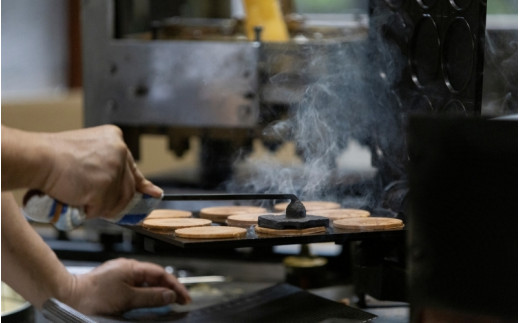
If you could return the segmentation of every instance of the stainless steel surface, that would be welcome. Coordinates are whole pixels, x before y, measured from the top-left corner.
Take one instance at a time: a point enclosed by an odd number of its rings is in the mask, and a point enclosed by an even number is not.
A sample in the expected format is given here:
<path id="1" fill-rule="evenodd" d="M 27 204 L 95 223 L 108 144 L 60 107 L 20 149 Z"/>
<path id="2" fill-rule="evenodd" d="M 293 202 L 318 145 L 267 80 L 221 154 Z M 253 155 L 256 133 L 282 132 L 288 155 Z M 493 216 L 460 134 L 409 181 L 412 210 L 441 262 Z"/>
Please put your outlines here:
<path id="1" fill-rule="evenodd" d="M 125 6 L 135 10 L 131 2 L 92 0 L 83 2 L 82 13 L 83 64 L 84 118 L 86 126 L 111 123 L 124 127 L 132 127 L 130 150 L 138 158 L 138 136 L 147 133 L 169 135 L 170 148 L 180 155 L 189 148 L 187 141 L 192 135 L 211 139 L 207 145 L 216 145 L 215 140 L 223 140 L 225 144 L 214 151 L 212 147 L 203 146 L 203 151 L 211 160 L 202 167 L 212 174 L 229 170 L 213 166 L 212 156 L 222 156 L 232 163 L 231 156 L 238 148 L 249 149 L 252 139 L 261 137 L 262 129 L 271 122 L 285 118 L 289 107 L 301 101 L 308 86 L 337 68 L 330 57 L 339 46 L 365 39 L 367 34 L 367 21 L 353 16 L 334 18 L 334 24 L 329 20 L 325 26 L 315 26 L 306 20 L 306 27 L 287 43 L 260 43 L 235 34 L 216 37 L 204 34 L 206 24 L 195 30 L 196 38 L 168 36 L 168 18 L 156 20 L 146 11 L 130 18 L 125 15 L 117 16 Z M 144 28 L 134 33 L 119 25 L 126 19 Z M 152 2 L 142 1 L 138 7 L 150 10 Z M 188 27 L 191 20 L 173 19 Z M 266 138 L 270 143 L 277 140 Z"/>
<path id="2" fill-rule="evenodd" d="M 85 124 L 89 126 L 105 123 L 113 123 L 121 125 L 154 125 L 212 127 L 249 127 L 256 124 L 258 115 L 257 79 L 258 47 L 255 42 L 239 42 L 141 41 L 133 39 L 114 39 L 114 1 L 83 1 L 83 25 L 85 116 Z"/>
<path id="3" fill-rule="evenodd" d="M 204 276 L 184 277 L 178 277 L 178 281 L 183 284 L 187 285 L 191 284 L 206 283 L 214 283 L 225 282 L 226 278 L 223 276 L 218 276 L 215 275 L 211 276 Z"/>
<path id="4" fill-rule="evenodd" d="M 178 276 L 177 278 L 179 282 L 186 285 L 202 283 L 214 283 L 225 282 L 229 280 L 229 279 L 222 275 L 206 275 L 204 276 Z M 95 268 L 92 264 L 91 266 L 70 266 L 66 269 L 71 273 L 75 275 L 85 274 L 89 272 Z M 174 267 L 166 266 L 166 271 L 176 275 L 174 271 Z"/>
<path id="5" fill-rule="evenodd" d="M 42 307 L 42 313 L 50 322 L 57 323 L 94 323 L 96 322 L 83 314 L 61 302 L 53 298 L 51 298 L 44 303 Z"/>

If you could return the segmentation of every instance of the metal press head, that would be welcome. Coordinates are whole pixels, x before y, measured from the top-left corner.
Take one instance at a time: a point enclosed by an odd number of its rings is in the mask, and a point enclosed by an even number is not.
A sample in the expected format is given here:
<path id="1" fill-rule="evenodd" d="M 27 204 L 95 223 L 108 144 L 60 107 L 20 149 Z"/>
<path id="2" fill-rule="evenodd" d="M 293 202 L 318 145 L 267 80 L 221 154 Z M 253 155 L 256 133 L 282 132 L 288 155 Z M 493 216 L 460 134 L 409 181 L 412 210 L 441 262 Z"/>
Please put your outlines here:
<path id="1" fill-rule="evenodd" d="M 305 218 L 306 214 L 306 210 L 305 207 L 302 202 L 298 199 L 293 199 L 289 204 L 286 209 L 286 218 L 296 219 L 301 218 Z"/>
<path id="2" fill-rule="evenodd" d="M 329 219 L 324 217 L 315 216 L 306 214 L 306 209 L 302 202 L 296 198 L 291 198 L 291 201 L 286 208 L 285 216 L 270 214 L 262 215 L 258 217 L 258 224 L 260 227 L 283 230 L 284 229 L 303 229 L 322 226 L 329 227 Z"/>

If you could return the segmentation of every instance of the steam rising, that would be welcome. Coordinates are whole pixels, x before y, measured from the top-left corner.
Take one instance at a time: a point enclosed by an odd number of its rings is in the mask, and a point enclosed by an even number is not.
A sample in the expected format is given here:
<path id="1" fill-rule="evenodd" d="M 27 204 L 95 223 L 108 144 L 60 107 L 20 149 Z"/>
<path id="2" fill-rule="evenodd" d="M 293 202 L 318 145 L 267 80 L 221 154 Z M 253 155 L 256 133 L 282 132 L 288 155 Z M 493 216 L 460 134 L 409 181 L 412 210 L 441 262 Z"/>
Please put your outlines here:
<path id="1" fill-rule="evenodd" d="M 485 57 L 483 91 L 483 100 L 482 115 L 495 116 L 511 114 L 518 114 L 518 35 L 516 22 L 512 23 L 504 18 L 507 28 L 491 28 L 486 32 L 485 45 Z M 491 20 L 489 25 L 498 24 L 495 17 L 495 21 Z"/>
<path id="2" fill-rule="evenodd" d="M 264 136 L 282 141 L 294 143 L 296 151 L 301 158 L 287 163 L 282 163 L 269 154 L 261 158 L 249 158 L 243 163 L 236 163 L 235 178 L 229 185 L 228 189 L 261 192 L 279 192 L 294 193 L 304 200 L 323 199 L 333 200 L 344 199 L 346 194 L 335 190 L 341 182 L 348 182 L 353 178 L 344 178 L 336 162 L 351 142 L 356 141 L 372 153 L 373 165 L 367 165 L 367 170 L 357 172 L 356 181 L 371 183 L 361 186 L 361 192 L 356 192 L 358 198 L 355 206 L 376 205 L 374 193 L 381 188 L 374 188 L 374 173 L 371 166 L 378 167 L 378 160 L 383 157 L 392 159 L 390 152 L 403 152 L 403 146 L 401 121 L 398 114 L 399 103 L 389 86 L 398 75 L 393 71 L 400 71 L 403 61 L 397 48 L 390 48 L 378 39 L 366 40 L 312 47 L 308 52 L 305 68 L 301 70 L 299 76 L 303 79 L 314 78 L 306 87 L 304 95 L 290 110 L 289 118 L 272 124 L 265 129 Z M 279 73 L 270 79 L 273 84 L 282 85 L 291 78 Z M 397 158 L 390 170 L 400 177 L 404 171 Z M 373 19 L 371 23 L 377 24 L 377 19 Z M 349 160 L 344 167 L 349 168 Z"/>

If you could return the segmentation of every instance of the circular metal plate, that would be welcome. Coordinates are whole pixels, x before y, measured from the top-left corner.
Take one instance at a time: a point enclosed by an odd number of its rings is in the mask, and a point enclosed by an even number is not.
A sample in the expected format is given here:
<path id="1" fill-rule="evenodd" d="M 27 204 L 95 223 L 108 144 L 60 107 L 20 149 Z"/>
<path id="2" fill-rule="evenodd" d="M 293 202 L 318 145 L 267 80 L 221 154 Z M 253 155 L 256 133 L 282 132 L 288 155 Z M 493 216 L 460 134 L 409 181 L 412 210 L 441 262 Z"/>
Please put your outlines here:
<path id="1" fill-rule="evenodd" d="M 458 93 L 466 88 L 471 79 L 474 72 L 475 50 L 475 44 L 473 40 L 472 33 L 469 25 L 465 19 L 461 17 L 456 17 L 450 24 L 446 32 L 444 42 L 442 45 L 442 67 L 445 83 L 449 90 L 453 93 Z"/>
<path id="2" fill-rule="evenodd" d="M 414 97 L 413 97 L 410 104 L 410 111 L 419 112 L 433 112 L 434 109 L 431 101 L 428 97 L 427 95 L 418 95 Z"/>
<path id="3" fill-rule="evenodd" d="M 394 9 L 398 9 L 402 7 L 404 0 L 385 0 L 385 2 L 390 8 Z"/>
<path id="4" fill-rule="evenodd" d="M 430 15 L 424 15 L 419 21 L 415 27 L 410 46 L 410 63 L 412 74 L 412 79 L 415 84 L 421 88 L 430 82 L 436 80 L 439 71 L 440 53 L 440 40 L 438 34 L 436 23 Z"/>
<path id="5" fill-rule="evenodd" d="M 464 9 L 468 8 L 471 3 L 471 0 L 451 0 L 449 1 L 453 8 L 454 8 L 459 11 L 466 10 Z"/>
<path id="6" fill-rule="evenodd" d="M 467 112 L 466 108 L 462 102 L 456 99 L 451 99 L 443 108 L 443 112 L 454 114 L 466 115 L 468 113 Z"/>
<path id="7" fill-rule="evenodd" d="M 417 2 L 422 8 L 427 9 L 428 9 L 434 6 L 437 1 L 438 0 L 417 0 Z"/>

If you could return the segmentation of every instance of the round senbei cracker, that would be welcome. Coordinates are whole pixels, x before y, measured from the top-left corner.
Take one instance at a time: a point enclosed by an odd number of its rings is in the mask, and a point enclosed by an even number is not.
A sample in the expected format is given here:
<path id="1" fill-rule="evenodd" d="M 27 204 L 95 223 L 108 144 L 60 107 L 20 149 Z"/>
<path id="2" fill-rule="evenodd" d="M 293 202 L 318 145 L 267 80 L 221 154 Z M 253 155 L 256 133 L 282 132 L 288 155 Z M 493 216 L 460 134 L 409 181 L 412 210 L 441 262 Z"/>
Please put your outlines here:
<path id="1" fill-rule="evenodd" d="M 332 220 L 336 220 L 346 218 L 362 218 L 370 216 L 370 212 L 362 209 L 356 209 L 342 208 L 340 209 L 329 209 L 315 210 L 308 213 L 311 215 L 313 215 L 326 217 Z"/>
<path id="2" fill-rule="evenodd" d="M 227 226 L 206 226 L 202 227 L 195 227 L 179 229 L 174 232 L 176 237 L 192 239 L 214 239 L 237 238 L 241 237 L 246 236 L 247 230 L 243 228 Z"/>
<path id="3" fill-rule="evenodd" d="M 218 206 L 214 207 L 210 207 L 204 208 L 200 210 L 200 218 L 209 219 L 215 222 L 221 223 L 225 223 L 226 219 L 230 215 L 242 213 L 264 213 L 268 211 L 265 208 L 253 206 Z"/>
<path id="4" fill-rule="evenodd" d="M 261 213 L 246 213 L 234 214 L 227 217 L 226 224 L 232 226 L 248 228 L 252 225 L 254 225 L 258 223 L 258 217 L 267 213 L 263 212 Z M 275 215 L 279 215 L 277 214 L 272 214 Z"/>
<path id="5" fill-rule="evenodd" d="M 159 231 L 174 231 L 181 228 L 193 227 L 202 226 L 208 226 L 212 224 L 211 220 L 194 218 L 163 218 L 149 219 L 147 218 L 143 221 L 142 226 L 147 229 Z"/>
<path id="6" fill-rule="evenodd" d="M 146 218 L 147 219 L 164 218 L 188 218 L 192 217 L 192 212 L 183 210 L 167 209 L 156 209 L 151 212 Z"/>
<path id="7" fill-rule="evenodd" d="M 363 218 L 346 218 L 333 221 L 333 226 L 340 229 L 361 231 L 368 230 L 385 230 L 398 229 L 404 227 L 403 221 L 399 219 L 380 217 L 367 217 Z"/>
<path id="8" fill-rule="evenodd" d="M 281 236 L 297 236 L 314 234 L 326 232 L 326 227 L 314 227 L 302 229 L 274 229 L 262 227 L 255 225 L 255 229 L 256 233 L 264 235 Z"/>
<path id="9" fill-rule="evenodd" d="M 338 209 L 342 206 L 341 205 L 335 202 L 327 201 L 301 201 L 303 205 L 304 205 L 307 212 L 316 210 L 329 209 Z M 281 202 L 283 203 L 278 203 L 274 205 L 274 210 L 280 212 L 285 212 L 287 207 L 289 204 L 289 202 Z"/>

